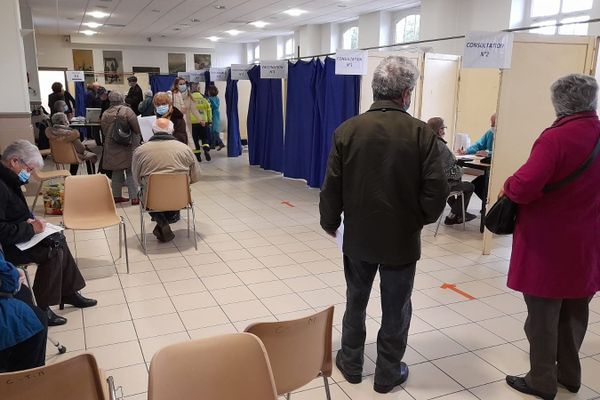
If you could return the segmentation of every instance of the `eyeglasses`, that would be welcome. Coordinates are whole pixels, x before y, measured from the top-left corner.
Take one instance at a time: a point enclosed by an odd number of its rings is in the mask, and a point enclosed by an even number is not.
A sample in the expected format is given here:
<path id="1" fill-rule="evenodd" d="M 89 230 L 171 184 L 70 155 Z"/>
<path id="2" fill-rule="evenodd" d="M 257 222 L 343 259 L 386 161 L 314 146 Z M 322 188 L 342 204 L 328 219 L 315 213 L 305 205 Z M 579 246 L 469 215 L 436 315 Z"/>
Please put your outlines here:
<path id="1" fill-rule="evenodd" d="M 27 172 L 31 172 L 35 169 L 31 167 L 24 161 L 25 160 L 20 159 L 19 158 L 19 162 L 26 168 Z"/>

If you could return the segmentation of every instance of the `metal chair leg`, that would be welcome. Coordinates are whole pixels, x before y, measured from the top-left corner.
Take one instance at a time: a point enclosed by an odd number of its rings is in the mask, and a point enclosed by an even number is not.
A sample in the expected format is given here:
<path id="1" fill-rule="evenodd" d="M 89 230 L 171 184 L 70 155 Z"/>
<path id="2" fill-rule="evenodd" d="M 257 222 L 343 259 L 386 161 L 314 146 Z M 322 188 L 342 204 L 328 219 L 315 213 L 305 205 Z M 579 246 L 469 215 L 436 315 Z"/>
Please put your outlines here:
<path id="1" fill-rule="evenodd" d="M 287 393 L 286 396 L 286 400 L 290 400 L 291 396 L 291 393 Z"/>
<path id="2" fill-rule="evenodd" d="M 186 206 L 187 214 L 187 236 L 189 239 L 190 235 L 190 218 L 189 220 L 190 214 L 190 207 L 189 204 L 187 208 Z"/>
<path id="3" fill-rule="evenodd" d="M 36 192 L 36 197 L 35 195 L 34 201 L 31 208 L 31 209 L 32 214 L 34 210 L 37 203 L 38 197 L 39 199 L 39 194 L 42 188 L 44 180 L 40 180 L 40 183 Z"/>
<path id="4" fill-rule="evenodd" d="M 194 242 L 195 248 L 197 251 L 197 238 L 195 220 L 195 211 L 192 203 L 191 207 L 192 215 L 192 219 L 194 238 Z"/>
<path id="5" fill-rule="evenodd" d="M 327 400 L 331 400 L 330 388 L 329 387 L 328 378 L 325 376 L 323 376 L 324 381 L 324 385 L 326 394 L 326 398 Z"/>
<path id="6" fill-rule="evenodd" d="M 464 192 L 461 192 L 461 197 L 462 211 L 463 229 L 464 230 L 466 230 L 466 215 L 465 204 L 465 200 L 464 196 L 465 196 Z"/>
<path id="7" fill-rule="evenodd" d="M 126 266 L 127 274 L 131 273 L 130 272 L 129 260 L 128 255 L 127 236 L 126 229 L 126 225 L 123 219 L 123 217 L 121 217 L 121 223 L 123 228 L 124 248 L 125 252 Z"/>
<path id="8" fill-rule="evenodd" d="M 121 216 L 121 220 L 118 231 L 119 231 L 119 244 L 118 242 L 119 250 L 119 255 L 118 259 L 120 260 L 122 257 L 122 234 L 121 225 L 123 224 L 123 220 Z"/>
<path id="9" fill-rule="evenodd" d="M 439 218 L 437 223 L 435 233 L 434 232 L 434 237 L 437 237 L 438 232 L 441 222 L 441 221 L 443 217 L 443 213 L 442 213 Z"/>

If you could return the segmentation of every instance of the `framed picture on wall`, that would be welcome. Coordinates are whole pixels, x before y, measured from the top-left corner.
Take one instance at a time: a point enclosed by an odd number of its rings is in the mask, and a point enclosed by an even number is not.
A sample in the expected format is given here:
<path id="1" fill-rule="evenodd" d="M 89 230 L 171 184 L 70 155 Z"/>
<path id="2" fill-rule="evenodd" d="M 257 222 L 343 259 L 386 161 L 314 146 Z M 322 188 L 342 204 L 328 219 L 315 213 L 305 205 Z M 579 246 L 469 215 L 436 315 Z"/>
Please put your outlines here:
<path id="1" fill-rule="evenodd" d="M 132 67 L 132 71 L 135 75 L 135 73 L 148 73 L 149 75 L 160 74 L 160 68 L 158 67 L 138 67 L 134 66 Z"/>
<path id="2" fill-rule="evenodd" d="M 211 55 L 209 54 L 194 54 L 194 70 L 200 70 L 207 69 L 211 67 Z"/>
<path id="3" fill-rule="evenodd" d="M 168 53 L 168 62 L 169 74 L 176 74 L 180 72 L 186 72 L 186 59 L 184 53 Z"/>
<path id="4" fill-rule="evenodd" d="M 123 84 L 123 60 L 121 51 L 103 51 L 103 58 L 105 77 L 105 84 Z"/>
<path id="5" fill-rule="evenodd" d="M 95 81 L 93 59 L 93 54 L 92 50 L 73 49 L 72 52 L 74 69 L 72 70 L 78 71 L 82 71 L 87 72 L 83 75 L 85 75 L 85 83 L 91 83 Z"/>

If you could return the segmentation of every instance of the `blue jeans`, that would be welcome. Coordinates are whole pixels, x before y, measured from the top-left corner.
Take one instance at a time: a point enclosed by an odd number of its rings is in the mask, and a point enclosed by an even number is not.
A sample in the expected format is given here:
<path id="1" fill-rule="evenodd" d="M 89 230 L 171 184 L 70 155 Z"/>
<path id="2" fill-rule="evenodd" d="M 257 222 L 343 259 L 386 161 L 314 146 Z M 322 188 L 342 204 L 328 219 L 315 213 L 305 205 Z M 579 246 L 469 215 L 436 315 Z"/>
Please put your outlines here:
<path id="1" fill-rule="evenodd" d="M 416 269 L 416 262 L 397 266 L 374 264 L 352 259 L 344 254 L 344 269 L 347 286 L 347 300 L 346 309 L 343 319 L 342 346 L 338 355 L 345 372 L 350 375 L 361 375 L 364 358 L 364 345 L 366 334 L 365 320 L 367 306 L 374 278 L 378 270 L 380 274 L 381 303 L 383 314 L 382 321 L 377 340 L 377 356 L 375 376 L 375 383 L 382 385 L 394 385 L 400 377 L 400 364 L 405 352 L 412 313 L 411 297 Z"/>

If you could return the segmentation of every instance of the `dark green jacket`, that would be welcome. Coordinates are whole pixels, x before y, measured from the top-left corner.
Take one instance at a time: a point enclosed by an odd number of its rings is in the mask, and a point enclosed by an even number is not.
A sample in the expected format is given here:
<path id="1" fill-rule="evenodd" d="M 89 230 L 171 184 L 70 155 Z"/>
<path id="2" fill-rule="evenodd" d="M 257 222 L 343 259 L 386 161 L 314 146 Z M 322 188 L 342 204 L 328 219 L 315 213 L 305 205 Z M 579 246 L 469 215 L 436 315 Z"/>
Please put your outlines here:
<path id="1" fill-rule="evenodd" d="M 339 227 L 341 220 L 340 214 L 344 212 L 344 254 L 361 261 L 391 265 L 400 265 L 414 262 L 419 259 L 421 250 L 420 235 L 423 225 L 435 222 L 443 210 L 449 190 L 442 168 L 436 135 L 424 122 L 412 117 L 392 101 L 376 101 L 368 112 L 350 119 L 338 127 L 335 133 L 329 158 L 327 172 L 320 196 L 321 225 L 325 231 L 332 232 Z"/>

